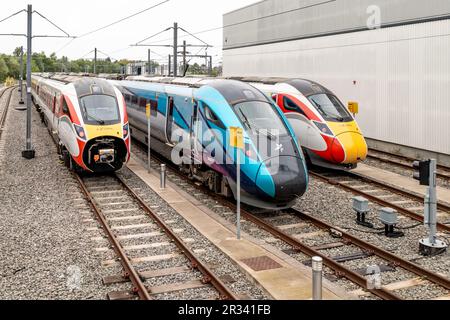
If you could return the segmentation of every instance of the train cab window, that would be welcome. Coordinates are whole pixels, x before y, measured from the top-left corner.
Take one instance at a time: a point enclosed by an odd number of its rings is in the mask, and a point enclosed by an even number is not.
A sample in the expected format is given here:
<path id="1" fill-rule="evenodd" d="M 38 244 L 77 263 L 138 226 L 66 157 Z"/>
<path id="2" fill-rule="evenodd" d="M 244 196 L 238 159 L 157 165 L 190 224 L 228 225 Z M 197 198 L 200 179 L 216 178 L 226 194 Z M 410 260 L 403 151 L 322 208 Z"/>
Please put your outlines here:
<path id="1" fill-rule="evenodd" d="M 286 125 L 278 112 L 273 105 L 267 102 L 255 101 L 247 101 L 235 105 L 234 110 L 246 130 L 257 135 L 261 133 L 266 134 L 269 136 L 284 136 L 288 135 L 288 130 Z"/>
<path id="2" fill-rule="evenodd" d="M 120 123 L 120 114 L 118 105 L 117 100 L 115 97 L 107 95 L 89 95 L 81 98 L 80 101 L 81 109 L 84 120 L 86 124 L 97 125 L 111 125 L 115 124 Z"/>
<path id="3" fill-rule="evenodd" d="M 205 116 L 208 121 L 214 124 L 220 128 L 225 129 L 225 127 L 223 123 L 211 109 L 208 105 L 204 104 L 203 104 L 204 106 Z"/>
<path id="4" fill-rule="evenodd" d="M 62 112 L 66 115 L 70 115 L 70 113 L 67 103 L 65 99 L 63 99 Z"/>
<path id="5" fill-rule="evenodd" d="M 137 105 L 138 103 L 138 97 L 136 96 L 132 96 L 131 99 L 131 103 Z"/>
<path id="6" fill-rule="evenodd" d="M 339 122 L 349 122 L 353 120 L 352 116 L 350 114 L 347 110 L 342 104 L 335 96 L 328 94 L 319 94 L 313 95 L 308 97 L 309 100 L 319 112 L 323 117 L 326 121 Z"/>
<path id="7" fill-rule="evenodd" d="M 131 96 L 129 94 L 125 94 L 123 95 L 125 100 L 127 103 L 131 102 Z"/>
<path id="8" fill-rule="evenodd" d="M 306 117 L 307 117 L 303 110 L 295 103 L 290 99 L 288 98 L 284 98 L 284 107 L 286 110 L 296 112 L 301 114 Z"/>

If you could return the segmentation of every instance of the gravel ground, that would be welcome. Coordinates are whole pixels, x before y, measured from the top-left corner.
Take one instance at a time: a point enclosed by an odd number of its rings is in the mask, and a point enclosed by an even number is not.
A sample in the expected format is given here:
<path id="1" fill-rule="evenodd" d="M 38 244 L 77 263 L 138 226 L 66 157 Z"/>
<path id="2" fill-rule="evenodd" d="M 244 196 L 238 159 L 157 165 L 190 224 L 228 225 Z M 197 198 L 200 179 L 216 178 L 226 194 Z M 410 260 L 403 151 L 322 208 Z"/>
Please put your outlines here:
<path id="1" fill-rule="evenodd" d="M 182 217 L 164 201 L 149 187 L 144 183 L 129 170 L 125 168 L 120 174 L 134 190 L 139 190 L 139 194 L 151 208 L 153 208 L 172 229 L 181 229 L 179 236 L 183 239 L 188 239 L 191 241 L 186 241 L 190 249 L 196 253 L 199 258 L 209 266 L 214 273 L 220 277 L 229 276 L 234 280 L 228 284 L 235 294 L 249 299 L 262 300 L 270 299 L 269 297 L 247 279 L 247 276 L 240 271 L 229 258 L 218 249 L 208 240 L 196 230 Z M 187 290 L 187 292 L 175 293 L 164 295 L 157 295 L 156 299 L 193 299 L 193 297 L 208 299 L 218 294 L 214 290 L 206 289 Z M 173 265 L 169 265 L 165 267 L 173 267 Z M 167 249 L 161 248 L 162 252 Z M 158 284 L 164 284 L 164 279 L 163 282 Z"/>
<path id="2" fill-rule="evenodd" d="M 358 237 L 397 255 L 407 260 L 413 260 L 420 265 L 435 272 L 441 273 L 447 277 L 450 277 L 450 254 L 448 253 L 432 258 L 426 258 L 421 256 L 418 252 L 418 241 L 427 236 L 427 229 L 421 225 L 413 229 L 403 230 L 405 237 L 397 239 L 389 239 L 382 235 L 372 233 L 368 230 L 356 225 L 356 214 L 352 209 L 352 203 L 351 199 L 353 195 L 338 188 L 327 184 L 312 177 L 310 187 L 306 195 L 300 199 L 296 208 L 317 217 Z M 449 293 L 448 291 L 429 285 L 425 291 L 418 287 L 414 287 L 404 291 L 408 294 L 407 298 L 414 299 L 426 299 L 431 297 L 438 297 Z M 375 228 L 382 228 L 383 226 L 378 220 L 378 206 L 371 204 L 371 211 L 368 215 L 368 219 L 375 224 Z M 388 279 L 388 282 L 394 282 L 403 280 L 407 272 L 398 272 L 392 273 L 387 272 L 383 274 L 383 279 Z M 399 227 L 406 227 L 416 225 L 418 222 L 405 218 L 400 220 Z M 335 248 L 333 254 L 338 254 L 342 251 Z M 363 260 L 368 262 L 367 266 L 371 265 L 372 261 L 365 259 Z M 361 267 L 359 264 L 353 267 Z M 409 275 L 410 279 L 415 276 Z M 426 295 L 422 294 L 426 291 Z"/>
<path id="3" fill-rule="evenodd" d="M 437 257 L 425 258 L 418 254 L 418 240 L 427 236 L 427 228 L 420 226 L 412 229 L 404 230 L 406 237 L 398 239 L 388 239 L 384 235 L 379 235 L 379 230 L 372 234 L 355 223 L 356 215 L 353 211 L 351 199 L 353 195 L 333 186 L 324 183 L 312 177 L 309 191 L 298 203 L 297 208 L 341 228 L 346 231 L 400 256 L 413 261 L 426 268 L 450 277 L 450 261 L 448 253 Z M 306 263 L 311 259 L 304 254 L 289 252 L 290 246 L 274 238 L 268 233 L 256 227 L 251 223 L 243 221 L 242 227 L 243 231 L 258 239 L 263 240 L 280 250 L 284 251 L 297 260 Z M 410 299 L 427 299 L 447 295 L 448 291 L 433 285 L 426 285 L 427 290 L 423 290 L 424 285 L 405 289 L 397 293 L 402 297 Z M 235 215 L 230 213 L 228 208 L 224 208 L 215 201 L 191 187 L 187 187 L 187 190 L 214 212 L 231 223 L 235 223 Z M 382 274 L 382 283 L 387 284 L 416 277 L 404 270 L 400 269 L 393 272 L 387 272 Z M 260 214 L 260 216 L 278 225 L 283 225 L 299 223 L 301 220 L 290 215 L 284 216 L 278 213 L 274 214 Z M 375 264 L 382 265 L 387 263 L 375 256 L 364 259 L 347 262 L 344 264 L 353 269 L 363 269 Z M 331 280 L 348 291 L 356 290 L 360 288 L 343 278 L 337 278 L 331 270 L 325 267 L 325 274 Z M 340 241 L 328 235 L 302 240 L 309 245 L 317 245 Z M 350 253 L 360 252 L 360 250 L 347 246 L 323 252 L 335 257 Z M 377 219 L 377 211 L 378 207 L 371 204 L 371 210 L 367 219 L 374 223 L 376 228 L 384 227 Z M 304 233 L 318 230 L 311 226 L 298 229 L 288 230 L 289 234 Z M 399 227 L 409 227 L 417 224 L 417 222 L 401 217 Z M 180 179 L 170 174 L 171 181 L 180 185 Z M 361 299 L 378 299 L 372 295 Z M 139 144 L 133 150 L 139 154 Z M 145 160 L 144 154 L 139 155 Z"/>
<path id="4" fill-rule="evenodd" d="M 236 224 L 236 214 L 231 212 L 229 208 L 223 206 L 206 194 L 187 184 L 175 174 L 171 173 L 169 168 L 168 173 L 169 180 L 179 186 L 185 186 L 185 190 L 193 195 L 198 200 L 221 218 L 234 225 Z M 293 253 L 289 251 L 292 247 L 280 240 L 273 238 L 271 234 L 259 228 L 254 224 L 242 219 L 242 232 L 251 236 L 256 239 L 261 240 L 274 248 L 284 252 L 291 257 L 300 262 L 307 264 L 311 259 L 307 256 L 301 253 Z M 133 144 L 133 151 L 141 160 L 146 161 L 147 157 L 140 144 Z M 287 216 L 279 220 L 284 224 L 289 224 L 298 222 L 296 218 L 291 216 Z M 291 229 L 296 233 L 318 231 L 307 225 L 304 229 Z M 336 282 L 337 286 L 341 286 L 343 289 L 350 288 L 350 291 L 358 289 L 351 282 L 345 281 L 343 282 L 347 284 L 347 287 L 341 285 Z M 278 219 L 281 213 L 267 213 L 260 216 L 262 218 L 273 218 Z M 152 164 L 153 169 L 158 169 L 159 165 L 154 162 Z M 212 264 L 217 266 L 217 261 L 211 261 Z M 151 198 L 147 200 L 151 204 L 153 200 Z M 336 239 L 329 242 L 337 241 Z M 276 222 L 280 225 L 279 221 Z M 324 236 L 320 239 L 323 240 Z M 198 248 L 202 248 L 200 245 Z"/>
<path id="5" fill-rule="evenodd" d="M 394 165 L 387 163 L 374 159 L 369 158 L 364 161 L 364 164 L 381 169 L 388 171 L 393 172 L 398 174 L 412 179 L 412 175 L 413 171 Z M 450 179 L 446 179 L 440 178 L 438 176 L 437 182 L 439 186 L 446 188 L 450 188 Z"/>
<path id="6" fill-rule="evenodd" d="M 18 101 L 15 93 L 7 122 L 7 128 L 2 137 L 6 142 L 7 147 L 0 163 L 0 236 L 2 247 L 0 258 L 2 262 L 0 268 L 0 299 L 105 299 L 107 291 L 101 282 L 100 257 L 94 253 L 89 233 L 83 227 L 83 219 L 92 218 L 91 214 L 83 214 L 67 200 L 81 198 L 81 193 L 73 187 L 72 180 L 66 168 L 59 162 L 54 145 L 46 129 L 41 123 L 37 113 L 33 108 L 33 141 L 37 154 L 34 160 L 24 160 L 21 156 L 21 151 L 24 145 L 25 114 L 12 109 Z"/>

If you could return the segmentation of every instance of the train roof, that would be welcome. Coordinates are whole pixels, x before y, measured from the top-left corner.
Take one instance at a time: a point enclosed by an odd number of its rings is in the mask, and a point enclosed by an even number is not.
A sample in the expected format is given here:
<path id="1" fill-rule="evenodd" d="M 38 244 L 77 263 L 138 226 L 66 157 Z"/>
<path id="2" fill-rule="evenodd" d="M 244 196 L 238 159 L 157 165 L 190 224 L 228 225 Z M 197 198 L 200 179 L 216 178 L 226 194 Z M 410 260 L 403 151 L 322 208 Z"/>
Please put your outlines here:
<path id="1" fill-rule="evenodd" d="M 274 85 L 278 84 L 283 83 L 287 84 L 293 87 L 305 96 L 307 97 L 316 94 L 324 93 L 331 94 L 333 93 L 330 90 L 318 83 L 307 79 L 296 78 L 285 78 L 269 77 L 265 78 L 259 77 L 231 77 L 227 79 L 232 79 L 252 83 L 257 83 L 267 85 Z"/>
<path id="2" fill-rule="evenodd" d="M 268 98 L 260 91 L 249 84 L 244 82 L 231 79 L 219 78 L 198 78 L 192 77 L 188 78 L 184 77 L 183 78 L 163 77 L 130 76 L 125 79 L 128 81 L 136 81 L 163 84 L 193 88 L 200 88 L 206 85 L 215 89 L 221 94 L 230 105 L 234 105 L 246 101 L 262 101 L 267 102 Z"/>
<path id="3" fill-rule="evenodd" d="M 104 79 L 91 77 L 87 76 L 64 74 L 32 74 L 35 76 L 42 78 L 43 80 L 50 81 L 54 84 L 58 86 L 71 84 L 75 89 L 77 96 L 81 97 L 92 94 L 102 94 L 114 96 L 115 95 L 114 88 L 108 81 Z"/>

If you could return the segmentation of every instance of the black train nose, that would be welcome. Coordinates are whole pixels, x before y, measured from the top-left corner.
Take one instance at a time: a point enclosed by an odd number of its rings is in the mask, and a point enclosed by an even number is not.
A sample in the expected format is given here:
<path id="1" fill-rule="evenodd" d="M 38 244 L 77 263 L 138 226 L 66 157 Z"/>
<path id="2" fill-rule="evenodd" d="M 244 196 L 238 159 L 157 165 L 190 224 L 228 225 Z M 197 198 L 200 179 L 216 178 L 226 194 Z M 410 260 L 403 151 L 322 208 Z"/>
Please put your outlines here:
<path id="1" fill-rule="evenodd" d="M 288 203 L 293 201 L 297 198 L 302 196 L 306 192 L 308 183 L 308 174 L 305 168 L 303 160 L 300 158 L 292 156 L 280 156 L 267 160 L 261 165 L 256 182 L 257 185 L 265 194 L 261 196 L 271 196 L 275 202 L 284 203 Z"/>

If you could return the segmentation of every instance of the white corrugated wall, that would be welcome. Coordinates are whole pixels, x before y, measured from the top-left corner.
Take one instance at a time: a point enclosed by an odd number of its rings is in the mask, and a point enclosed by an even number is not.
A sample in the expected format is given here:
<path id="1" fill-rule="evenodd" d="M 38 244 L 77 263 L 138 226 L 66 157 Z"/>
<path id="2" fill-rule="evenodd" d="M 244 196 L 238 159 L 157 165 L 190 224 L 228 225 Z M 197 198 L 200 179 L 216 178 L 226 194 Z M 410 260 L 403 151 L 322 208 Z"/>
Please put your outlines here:
<path id="1" fill-rule="evenodd" d="M 367 137 L 378 140 L 446 154 L 450 154 L 450 20 L 431 22 L 317 38 L 229 50 L 224 50 L 224 76 L 258 76 L 301 77 L 314 80 L 328 87 L 338 95 L 344 103 L 353 100 L 360 102 L 360 112 L 358 120 Z"/>

